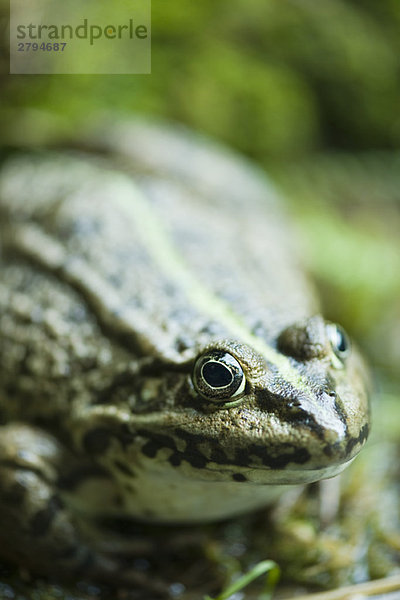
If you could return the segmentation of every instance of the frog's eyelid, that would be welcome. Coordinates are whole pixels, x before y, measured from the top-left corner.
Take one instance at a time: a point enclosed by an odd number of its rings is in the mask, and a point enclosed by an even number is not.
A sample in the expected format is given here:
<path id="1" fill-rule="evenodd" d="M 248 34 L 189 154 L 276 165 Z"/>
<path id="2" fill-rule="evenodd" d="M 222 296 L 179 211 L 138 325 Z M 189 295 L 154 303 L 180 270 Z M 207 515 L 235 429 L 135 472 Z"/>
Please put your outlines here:
<path id="1" fill-rule="evenodd" d="M 238 389 L 232 394 L 231 398 L 234 398 L 239 396 L 243 394 L 245 390 L 247 381 L 245 375 L 243 375 L 242 381 Z"/>
<path id="2" fill-rule="evenodd" d="M 339 358 L 336 354 L 335 352 L 332 353 L 331 362 L 332 366 L 336 369 L 344 369 L 344 361 Z"/>

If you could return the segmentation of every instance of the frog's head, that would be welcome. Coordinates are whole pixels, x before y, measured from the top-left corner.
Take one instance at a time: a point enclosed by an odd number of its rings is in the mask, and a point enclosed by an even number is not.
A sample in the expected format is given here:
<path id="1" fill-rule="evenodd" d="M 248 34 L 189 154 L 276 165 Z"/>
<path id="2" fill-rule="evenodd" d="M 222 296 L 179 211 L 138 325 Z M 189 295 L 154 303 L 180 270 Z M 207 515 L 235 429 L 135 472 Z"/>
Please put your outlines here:
<path id="1" fill-rule="evenodd" d="M 357 352 L 351 346 L 346 334 L 339 326 L 326 322 L 320 317 L 314 317 L 304 322 L 287 327 L 278 337 L 274 347 L 258 340 L 253 345 L 225 340 L 209 344 L 187 366 L 187 373 L 175 373 L 173 405 L 165 416 L 148 434 L 151 441 L 144 449 L 166 461 L 190 478 L 218 481 L 246 481 L 263 484 L 291 484 L 316 481 L 339 473 L 359 451 L 367 438 L 369 426 L 369 412 L 363 365 Z"/>

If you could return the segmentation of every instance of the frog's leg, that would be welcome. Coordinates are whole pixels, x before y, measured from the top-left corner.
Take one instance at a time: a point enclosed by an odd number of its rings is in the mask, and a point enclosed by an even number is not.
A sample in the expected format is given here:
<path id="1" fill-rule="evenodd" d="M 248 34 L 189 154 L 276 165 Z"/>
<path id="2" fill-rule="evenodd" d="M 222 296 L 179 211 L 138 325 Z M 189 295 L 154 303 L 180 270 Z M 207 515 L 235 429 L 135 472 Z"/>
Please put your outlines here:
<path id="1" fill-rule="evenodd" d="M 149 583 L 143 574 L 128 568 L 126 562 L 105 554 L 94 548 L 88 540 L 83 538 L 77 517 L 64 502 L 58 483 L 61 479 L 59 470 L 67 467 L 70 458 L 55 438 L 43 431 L 25 424 L 15 424 L 0 426 L 0 553 L 4 559 L 10 560 L 42 574 L 46 574 L 99 579 L 120 583 L 142 585 L 149 589 Z M 150 584 L 155 596 L 161 591 L 159 583 Z"/>

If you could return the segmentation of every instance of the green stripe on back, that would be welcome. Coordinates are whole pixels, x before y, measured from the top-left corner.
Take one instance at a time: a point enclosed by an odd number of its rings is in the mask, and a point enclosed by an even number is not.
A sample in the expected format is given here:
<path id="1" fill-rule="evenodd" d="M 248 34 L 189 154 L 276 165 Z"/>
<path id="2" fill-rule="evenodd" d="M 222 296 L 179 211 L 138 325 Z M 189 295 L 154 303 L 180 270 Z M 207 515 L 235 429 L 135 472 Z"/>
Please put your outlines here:
<path id="1" fill-rule="evenodd" d="M 146 248 L 163 271 L 181 287 L 192 304 L 199 310 L 224 325 L 233 337 L 252 348 L 269 362 L 276 366 L 283 378 L 297 389 L 313 396 L 312 388 L 291 364 L 288 358 L 251 333 L 240 316 L 233 311 L 231 306 L 213 293 L 198 280 L 177 250 L 173 242 L 142 192 L 129 180 L 129 184 L 119 175 L 120 190 L 116 189 L 115 200 L 134 222 Z"/>

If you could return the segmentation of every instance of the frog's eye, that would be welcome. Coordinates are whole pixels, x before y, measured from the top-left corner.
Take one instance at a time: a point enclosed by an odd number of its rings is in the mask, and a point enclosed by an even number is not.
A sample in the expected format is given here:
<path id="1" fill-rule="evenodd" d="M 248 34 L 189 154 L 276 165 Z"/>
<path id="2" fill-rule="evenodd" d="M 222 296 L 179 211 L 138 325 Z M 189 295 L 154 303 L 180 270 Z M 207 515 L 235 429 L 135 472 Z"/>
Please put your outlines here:
<path id="1" fill-rule="evenodd" d="M 237 360 L 230 354 L 222 350 L 212 350 L 200 356 L 196 361 L 193 372 L 193 383 L 196 390 L 201 396 L 213 402 L 222 402 L 232 399 L 236 399 L 243 395 L 245 390 L 246 380 L 241 366 Z"/>
<path id="2" fill-rule="evenodd" d="M 344 359 L 349 355 L 351 347 L 349 338 L 343 328 L 336 324 L 328 324 L 328 337 L 334 352 L 338 358 Z"/>

